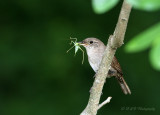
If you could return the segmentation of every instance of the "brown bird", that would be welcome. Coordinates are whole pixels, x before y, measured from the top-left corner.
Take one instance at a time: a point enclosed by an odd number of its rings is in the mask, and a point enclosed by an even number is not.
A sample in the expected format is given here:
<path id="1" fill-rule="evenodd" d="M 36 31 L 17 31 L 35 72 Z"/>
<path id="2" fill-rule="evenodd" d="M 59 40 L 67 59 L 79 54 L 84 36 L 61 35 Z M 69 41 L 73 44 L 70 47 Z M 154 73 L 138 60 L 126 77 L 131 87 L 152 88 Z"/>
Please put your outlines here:
<path id="1" fill-rule="evenodd" d="M 104 51 L 106 48 L 106 47 L 103 42 L 96 38 L 87 38 L 82 41 L 83 42 L 77 42 L 81 45 L 84 46 L 87 52 L 88 58 L 88 62 L 89 60 L 90 65 L 95 72 L 97 72 L 103 56 L 104 52 Z M 108 76 L 115 76 L 115 77 L 118 81 L 124 94 L 131 94 L 131 92 L 128 86 L 123 77 L 123 74 L 119 63 L 115 56 L 114 56 L 113 60 L 111 64 L 111 66 L 108 73 Z"/>

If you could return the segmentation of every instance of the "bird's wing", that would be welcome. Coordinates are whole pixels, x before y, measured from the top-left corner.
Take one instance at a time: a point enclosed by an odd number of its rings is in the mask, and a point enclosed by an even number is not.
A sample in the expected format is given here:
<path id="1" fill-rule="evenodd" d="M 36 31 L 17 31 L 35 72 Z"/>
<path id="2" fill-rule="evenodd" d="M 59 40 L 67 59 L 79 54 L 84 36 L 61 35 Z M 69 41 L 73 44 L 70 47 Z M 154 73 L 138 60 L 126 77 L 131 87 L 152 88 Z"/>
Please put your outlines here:
<path id="1" fill-rule="evenodd" d="M 114 56 L 113 60 L 111 64 L 112 68 L 115 68 L 113 69 L 117 70 L 118 73 L 122 75 L 123 75 L 123 73 L 120 65 L 118 61 L 115 56 Z"/>

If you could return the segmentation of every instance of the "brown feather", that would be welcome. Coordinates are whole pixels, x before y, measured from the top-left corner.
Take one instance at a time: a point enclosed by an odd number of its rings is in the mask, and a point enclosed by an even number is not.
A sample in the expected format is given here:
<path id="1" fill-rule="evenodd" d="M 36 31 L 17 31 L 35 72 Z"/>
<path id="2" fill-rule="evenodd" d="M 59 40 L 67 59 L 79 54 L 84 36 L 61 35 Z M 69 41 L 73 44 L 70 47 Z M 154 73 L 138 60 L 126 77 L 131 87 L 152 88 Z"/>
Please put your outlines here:
<path id="1" fill-rule="evenodd" d="M 111 64 L 112 68 L 115 68 L 113 69 L 117 70 L 117 72 L 121 75 L 123 75 L 123 73 L 120 65 L 118 61 L 115 56 L 114 56 L 113 60 Z"/>
<path id="2" fill-rule="evenodd" d="M 131 94 L 131 92 L 128 86 L 123 77 L 123 75 L 122 70 L 118 61 L 115 56 L 114 56 L 113 60 L 111 64 L 112 68 L 113 68 L 118 72 L 113 74 L 115 76 L 119 83 L 123 92 L 125 93 L 123 94 Z"/>

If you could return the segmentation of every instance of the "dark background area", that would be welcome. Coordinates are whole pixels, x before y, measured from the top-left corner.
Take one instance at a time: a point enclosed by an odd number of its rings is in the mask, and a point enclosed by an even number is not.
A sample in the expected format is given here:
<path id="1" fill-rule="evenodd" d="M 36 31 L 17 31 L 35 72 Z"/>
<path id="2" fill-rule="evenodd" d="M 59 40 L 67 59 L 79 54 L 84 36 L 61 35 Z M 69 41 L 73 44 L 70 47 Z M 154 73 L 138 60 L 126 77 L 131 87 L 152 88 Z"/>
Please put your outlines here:
<path id="1" fill-rule="evenodd" d="M 88 37 L 96 37 L 102 40 L 106 45 L 109 35 L 113 33 L 117 21 L 121 6 L 121 2 L 115 7 L 107 13 L 100 15 L 95 14 L 92 9 L 90 0 L 44 0 L 1 0 L 0 3 L 0 115 L 78 115 L 85 107 L 88 101 L 89 95 L 89 91 L 92 85 L 94 72 L 89 65 L 87 60 L 87 56 L 85 53 L 85 61 L 83 65 L 81 64 L 82 58 L 82 54 L 80 50 L 74 58 L 74 49 L 67 54 L 66 52 L 70 47 L 70 37 L 76 38 L 80 41 Z M 160 11 L 154 12 L 146 12 L 132 9 L 124 44 L 121 48 L 118 49 L 116 55 L 123 69 L 125 79 L 127 82 L 132 92 L 132 95 L 124 95 L 121 90 L 115 78 L 107 79 L 106 83 L 104 87 L 101 102 L 109 96 L 113 97 L 112 101 L 97 112 L 100 115 L 112 114 L 125 115 L 129 114 L 132 115 L 139 114 L 148 115 L 152 114 L 157 115 L 160 111 L 160 89 L 160 72 L 153 69 L 149 63 L 148 50 L 143 52 L 133 54 L 129 54 L 124 51 L 125 44 L 134 36 L 156 23 L 160 20 Z"/>

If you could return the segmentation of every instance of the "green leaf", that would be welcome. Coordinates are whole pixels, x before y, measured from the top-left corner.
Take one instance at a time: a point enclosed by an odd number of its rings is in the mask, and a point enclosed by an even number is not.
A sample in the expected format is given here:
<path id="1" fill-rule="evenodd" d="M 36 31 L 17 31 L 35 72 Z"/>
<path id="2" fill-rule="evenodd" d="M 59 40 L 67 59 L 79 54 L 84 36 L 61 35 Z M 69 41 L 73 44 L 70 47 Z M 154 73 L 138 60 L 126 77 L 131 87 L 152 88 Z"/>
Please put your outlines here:
<path id="1" fill-rule="evenodd" d="M 102 14 L 108 11 L 112 8 L 117 4 L 119 0 L 92 0 L 92 5 L 94 12 L 98 14 Z"/>
<path id="2" fill-rule="evenodd" d="M 131 52 L 130 53 L 142 51 L 146 49 L 151 45 L 153 40 L 158 38 L 160 35 L 160 23 L 159 23 L 155 25 L 141 33 L 135 37 L 131 39 L 133 40 L 129 41 L 125 47 L 125 51 L 127 52 Z"/>
<path id="3" fill-rule="evenodd" d="M 160 36 L 156 36 L 158 37 L 154 39 L 152 45 L 154 46 L 155 45 L 159 45 L 160 43 Z"/>
<path id="4" fill-rule="evenodd" d="M 132 4 L 134 8 L 142 10 L 153 11 L 160 9 L 160 0 L 128 0 L 128 2 Z"/>
<path id="5" fill-rule="evenodd" d="M 154 68 L 157 70 L 160 70 L 160 44 L 158 45 L 153 46 L 151 50 L 149 56 L 150 54 L 150 60 L 151 64 L 153 67 Z"/>

